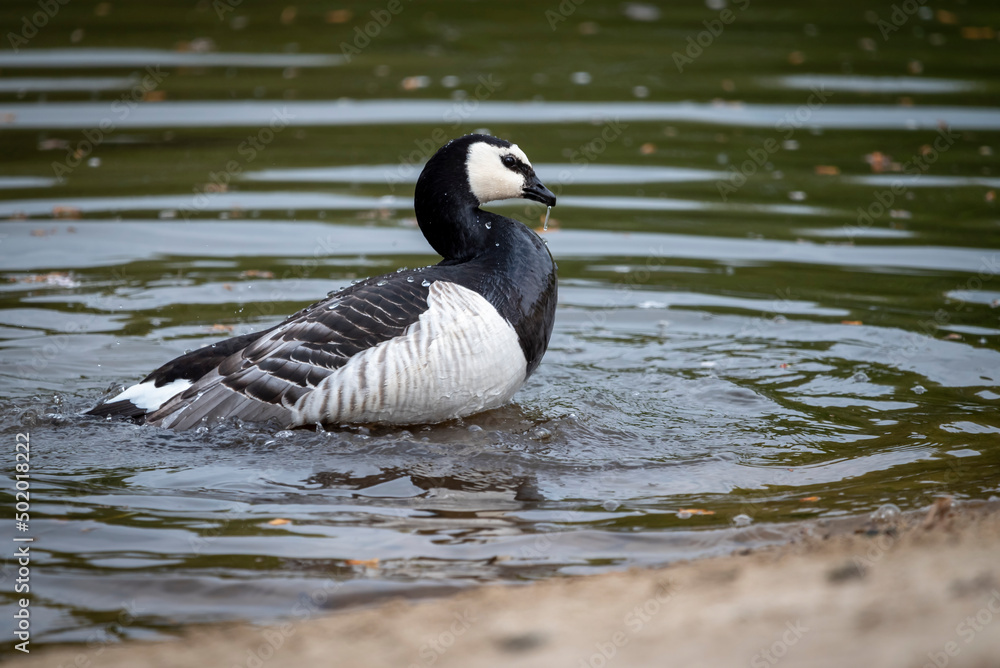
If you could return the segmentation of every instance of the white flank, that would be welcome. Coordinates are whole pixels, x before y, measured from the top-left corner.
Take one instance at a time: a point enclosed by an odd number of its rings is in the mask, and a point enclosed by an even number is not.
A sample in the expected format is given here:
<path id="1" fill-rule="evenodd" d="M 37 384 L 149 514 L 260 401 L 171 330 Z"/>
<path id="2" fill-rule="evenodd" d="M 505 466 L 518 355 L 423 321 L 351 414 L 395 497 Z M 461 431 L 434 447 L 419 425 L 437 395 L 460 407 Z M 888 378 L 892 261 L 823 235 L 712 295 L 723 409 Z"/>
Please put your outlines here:
<path id="1" fill-rule="evenodd" d="M 515 330 L 484 297 L 473 291 L 447 281 L 437 281 L 430 286 L 427 309 L 403 335 L 382 343 L 353 357 L 295 405 L 296 423 L 305 424 L 316 423 L 377 422 L 402 425 L 439 422 L 498 407 L 509 401 L 525 380 L 526 362 Z"/>
<path id="2" fill-rule="evenodd" d="M 469 146 L 466 168 L 472 193 L 478 200 L 480 204 L 503 199 L 520 198 L 525 184 L 524 176 L 506 167 L 502 162 L 503 155 L 512 155 L 526 165 L 531 166 L 528 158 L 518 146 L 501 147 L 483 142 L 478 142 Z"/>
<path id="3" fill-rule="evenodd" d="M 157 409 L 172 397 L 184 391 L 192 385 L 189 380 L 177 379 L 158 388 L 153 381 L 136 384 L 126 389 L 118 395 L 110 399 L 106 403 L 126 400 L 138 407 L 150 412 Z"/>

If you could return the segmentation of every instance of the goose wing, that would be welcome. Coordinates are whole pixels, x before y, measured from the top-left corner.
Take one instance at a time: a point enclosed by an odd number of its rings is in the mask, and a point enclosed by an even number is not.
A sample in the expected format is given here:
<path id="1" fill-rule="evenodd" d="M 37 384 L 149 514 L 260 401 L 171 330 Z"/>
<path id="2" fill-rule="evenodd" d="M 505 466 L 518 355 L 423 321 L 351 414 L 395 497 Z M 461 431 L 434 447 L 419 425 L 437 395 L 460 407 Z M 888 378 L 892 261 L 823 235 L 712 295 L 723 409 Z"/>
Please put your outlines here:
<path id="1" fill-rule="evenodd" d="M 206 418 L 233 417 L 251 421 L 266 421 L 272 419 L 285 426 L 298 424 L 295 403 L 357 354 L 403 334 L 428 308 L 429 281 L 409 281 L 402 273 L 364 281 L 302 310 L 237 352 L 230 355 L 186 390 L 175 396 L 146 418 L 149 423 L 176 429 L 192 428 Z"/>

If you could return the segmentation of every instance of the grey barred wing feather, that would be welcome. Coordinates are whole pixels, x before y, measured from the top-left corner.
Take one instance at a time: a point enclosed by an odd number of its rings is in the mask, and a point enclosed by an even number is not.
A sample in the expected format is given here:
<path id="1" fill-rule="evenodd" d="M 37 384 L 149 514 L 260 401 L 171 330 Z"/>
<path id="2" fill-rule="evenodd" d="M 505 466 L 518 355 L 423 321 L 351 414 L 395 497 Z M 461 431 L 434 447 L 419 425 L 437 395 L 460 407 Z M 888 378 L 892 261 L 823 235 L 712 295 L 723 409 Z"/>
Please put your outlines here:
<path id="1" fill-rule="evenodd" d="M 196 426 L 207 418 L 231 417 L 257 422 L 273 420 L 285 427 L 303 423 L 296 405 L 319 385 L 358 354 L 404 334 L 428 308 L 428 287 L 417 281 L 408 282 L 401 274 L 358 284 L 302 310 L 240 351 L 229 356 L 216 368 L 147 417 L 147 422 L 164 427 L 186 429 Z"/>

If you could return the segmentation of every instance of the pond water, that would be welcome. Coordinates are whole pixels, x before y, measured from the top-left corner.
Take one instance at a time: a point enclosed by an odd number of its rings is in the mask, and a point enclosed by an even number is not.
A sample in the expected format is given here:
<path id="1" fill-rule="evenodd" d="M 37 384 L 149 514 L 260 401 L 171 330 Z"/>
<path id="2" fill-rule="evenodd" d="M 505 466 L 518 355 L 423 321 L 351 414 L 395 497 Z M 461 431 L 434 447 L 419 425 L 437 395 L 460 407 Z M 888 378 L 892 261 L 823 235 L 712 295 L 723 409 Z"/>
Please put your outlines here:
<path id="1" fill-rule="evenodd" d="M 398 595 L 430 595 L 488 582 L 514 583 L 717 554 L 787 539 L 797 521 L 871 512 L 886 503 L 913 510 L 942 494 L 985 499 L 1000 492 L 1000 169 L 1000 61 L 996 47 L 1000 8 L 985 1 L 895 15 L 892 4 L 842 0 L 836 6 L 715 0 L 675 7 L 636 3 L 402 3 L 385 26 L 374 24 L 370 4 L 175 2 L 71 4 L 0 56 L 0 409 L 0 429 L 9 446 L 0 501 L 13 512 L 15 434 L 31 434 L 30 529 L 20 534 L 7 514 L 3 540 L 31 536 L 32 641 L 49 643 L 161 637 L 185 624 L 234 619 L 275 620 Z M 437 262 L 415 226 L 410 199 L 420 163 L 447 138 L 482 129 L 519 143 L 560 198 L 544 237 L 559 264 L 560 300 L 553 340 L 540 368 L 510 406 L 457 422 L 406 429 L 274 430 L 235 424 L 182 433 L 82 417 L 104 393 L 136 380 L 182 351 L 265 326 L 357 278 Z M 0 594 L 3 635 L 10 638 L 17 564 L 6 549 Z M 0 16 L 27 35 L 35 3 L 6 3 Z M 545 208 L 514 201 L 496 208 L 539 229 Z"/>

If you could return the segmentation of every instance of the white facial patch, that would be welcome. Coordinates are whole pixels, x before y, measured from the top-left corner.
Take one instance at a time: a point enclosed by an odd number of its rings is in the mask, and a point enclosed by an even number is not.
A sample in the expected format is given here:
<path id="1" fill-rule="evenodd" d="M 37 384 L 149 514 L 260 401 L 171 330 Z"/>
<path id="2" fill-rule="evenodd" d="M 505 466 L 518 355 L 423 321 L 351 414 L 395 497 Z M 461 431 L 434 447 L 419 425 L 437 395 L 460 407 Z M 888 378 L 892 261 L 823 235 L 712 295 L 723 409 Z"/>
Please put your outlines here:
<path id="1" fill-rule="evenodd" d="M 482 142 L 477 142 L 469 147 L 466 167 L 471 191 L 481 204 L 501 199 L 520 198 L 525 184 L 524 176 L 506 167 L 502 161 L 503 156 L 510 155 L 530 167 L 527 157 L 517 145 L 502 147 Z"/>

